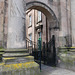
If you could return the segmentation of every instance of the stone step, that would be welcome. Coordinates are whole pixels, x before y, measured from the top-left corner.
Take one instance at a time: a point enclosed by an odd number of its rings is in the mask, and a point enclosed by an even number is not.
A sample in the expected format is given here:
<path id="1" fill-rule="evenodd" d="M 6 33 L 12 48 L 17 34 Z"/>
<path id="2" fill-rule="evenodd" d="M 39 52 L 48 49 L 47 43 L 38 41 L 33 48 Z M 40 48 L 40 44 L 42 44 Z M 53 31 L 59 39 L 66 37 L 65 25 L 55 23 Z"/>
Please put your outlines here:
<path id="1" fill-rule="evenodd" d="M 7 63 L 5 64 L 17 63 L 21 63 L 22 61 L 22 63 L 34 61 L 34 57 L 33 56 L 29 56 L 29 52 L 28 49 L 8 49 L 4 51 L 3 58 L 3 62 Z"/>
<path id="2" fill-rule="evenodd" d="M 28 52 L 28 49 L 8 49 L 3 51 L 6 53 L 19 53 L 26 52 L 24 53 Z"/>
<path id="3" fill-rule="evenodd" d="M 7 58 L 3 58 L 3 62 L 6 64 L 10 64 L 19 63 L 32 62 L 34 61 L 34 57 L 32 56 L 27 56 L 23 57 L 13 57 Z"/>
<path id="4" fill-rule="evenodd" d="M 29 56 L 29 53 L 5 53 L 4 52 L 3 57 L 20 57 Z"/>
<path id="5" fill-rule="evenodd" d="M 34 61 L 34 56 L 28 56 L 24 57 L 25 59 L 30 61 Z"/>

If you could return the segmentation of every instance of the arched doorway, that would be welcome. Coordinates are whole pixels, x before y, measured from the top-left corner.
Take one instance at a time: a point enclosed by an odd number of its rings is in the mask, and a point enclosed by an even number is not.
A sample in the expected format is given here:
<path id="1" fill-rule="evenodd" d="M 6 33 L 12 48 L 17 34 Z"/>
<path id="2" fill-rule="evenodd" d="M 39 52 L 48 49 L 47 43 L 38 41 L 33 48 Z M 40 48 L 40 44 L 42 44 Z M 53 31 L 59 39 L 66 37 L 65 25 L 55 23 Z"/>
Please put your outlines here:
<path id="1" fill-rule="evenodd" d="M 26 10 L 31 9 L 35 9 L 41 11 L 46 17 L 47 24 L 45 25 L 47 25 L 46 30 L 47 30 L 46 33 L 47 33 L 46 36 L 46 42 L 49 42 L 52 37 L 52 35 L 55 35 L 56 38 L 56 31 L 58 28 L 58 21 L 56 16 L 52 9 L 48 6 L 47 5 L 47 4 L 41 2 L 35 1 L 31 2 L 29 1 L 28 3 L 24 3 L 25 5 L 24 7 L 22 0 L 14 1 L 16 0 L 10 0 L 9 3 L 9 10 L 8 15 L 9 13 L 8 20 L 8 35 L 7 44 L 7 48 L 11 50 L 10 53 L 12 54 L 11 52 L 13 47 L 14 48 L 20 49 L 18 48 L 22 49 L 20 48 L 25 49 L 26 47 L 26 37 L 25 39 L 26 33 L 26 28 L 25 27 L 26 23 L 25 19 L 26 21 L 26 13 L 25 15 L 26 11 Z M 7 56 L 11 56 L 12 57 L 11 55 L 7 55 Z M 18 54 L 18 51 L 17 52 Z"/>
<path id="2" fill-rule="evenodd" d="M 58 30 L 59 29 L 57 17 L 56 16 L 52 9 L 45 4 L 37 1 L 33 1 L 35 2 L 30 2 L 26 4 L 26 10 L 32 10 L 32 9 L 40 11 L 46 16 L 46 45 L 45 43 L 46 47 L 46 51 L 45 49 L 46 55 L 45 54 L 46 57 L 45 58 L 49 57 L 50 58 L 52 59 L 45 59 L 48 61 L 47 63 L 48 63 L 52 62 L 50 63 L 56 62 L 56 58 L 55 60 L 56 56 L 55 44 L 55 40 L 54 42 L 56 35 L 56 30 Z M 49 61 L 47 60 L 52 60 L 53 62 Z M 31 18 L 31 14 L 29 17 Z M 38 34 L 41 35 L 41 33 Z M 50 48 L 48 47 L 51 46 Z M 51 41 L 52 41 L 52 42 L 51 43 Z M 51 44 L 51 45 L 50 46 L 50 44 Z M 51 49 L 51 47 L 52 47 L 52 48 Z M 49 51 L 49 49 L 50 49 L 50 50 Z M 55 53 L 54 54 L 54 52 L 55 52 Z M 52 56 L 51 57 L 51 55 L 52 55 Z M 53 57 L 54 57 L 54 58 L 53 59 Z"/>
<path id="3" fill-rule="evenodd" d="M 57 18 L 54 12 L 50 7 L 43 3 L 38 1 L 32 1 L 27 3 L 26 2 L 26 6 L 25 10 L 31 9 L 35 9 L 40 11 L 46 16 L 47 24 L 49 29 L 52 30 L 51 33 L 53 35 L 57 34 L 53 31 L 56 31 L 58 29 L 59 29 L 58 19 Z M 47 39 L 51 36 L 47 35 L 48 37 L 45 39 L 49 40 Z M 50 34 L 50 31 L 47 31 L 47 34 L 49 32 Z M 55 29 L 56 30 L 54 30 L 54 29 Z"/>

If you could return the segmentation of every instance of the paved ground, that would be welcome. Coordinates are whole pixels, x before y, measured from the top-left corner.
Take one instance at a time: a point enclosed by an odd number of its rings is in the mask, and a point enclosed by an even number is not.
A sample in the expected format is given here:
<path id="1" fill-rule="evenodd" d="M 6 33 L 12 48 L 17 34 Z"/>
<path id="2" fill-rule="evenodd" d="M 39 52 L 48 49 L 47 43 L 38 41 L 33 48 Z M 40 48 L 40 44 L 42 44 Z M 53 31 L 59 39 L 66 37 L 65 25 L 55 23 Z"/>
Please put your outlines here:
<path id="1" fill-rule="evenodd" d="M 56 67 L 51 67 L 43 65 L 42 66 L 42 70 L 41 75 L 75 75 L 75 72 L 69 70 L 63 69 Z"/>

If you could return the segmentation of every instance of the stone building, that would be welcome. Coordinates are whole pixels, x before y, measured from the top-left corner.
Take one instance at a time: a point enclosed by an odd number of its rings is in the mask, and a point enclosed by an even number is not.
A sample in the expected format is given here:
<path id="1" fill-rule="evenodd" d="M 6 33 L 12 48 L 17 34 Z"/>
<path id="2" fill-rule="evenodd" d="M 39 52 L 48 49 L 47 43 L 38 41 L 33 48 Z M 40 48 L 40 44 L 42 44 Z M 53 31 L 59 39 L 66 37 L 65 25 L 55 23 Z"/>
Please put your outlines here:
<path id="1" fill-rule="evenodd" d="M 33 9 L 34 10 L 28 10 L 26 14 L 26 31 L 27 37 L 30 41 L 31 40 L 37 44 L 38 43 L 38 39 L 41 38 L 42 43 L 45 42 L 47 42 L 46 35 L 47 28 L 46 27 L 46 16 L 41 12 L 37 10 Z M 48 38 L 48 37 L 47 36 L 47 38 Z"/>
<path id="2" fill-rule="evenodd" d="M 75 47 L 75 34 L 74 36 L 75 31 L 75 27 L 74 23 L 75 25 L 74 19 L 75 21 L 75 6 L 74 8 L 75 4 L 75 0 L 0 0 L 0 47 L 2 47 L 6 49 L 5 51 L 5 55 L 4 53 L 3 56 L 8 58 L 9 57 L 13 57 L 11 56 L 15 57 L 16 53 L 18 53 L 18 55 L 24 56 L 17 50 L 21 49 L 21 50 L 26 49 L 26 36 L 27 38 L 26 29 L 27 25 L 26 24 L 26 15 L 27 11 L 33 10 L 31 11 L 34 12 L 34 9 L 42 12 L 46 17 L 46 21 L 45 21 L 42 23 L 46 22 L 47 29 L 45 28 L 43 29 L 47 32 L 45 32 L 46 35 L 47 36 L 42 38 L 46 38 L 46 41 L 50 41 L 47 39 L 51 38 L 52 38 L 53 35 L 55 35 L 56 41 L 55 40 L 56 45 L 56 49 L 58 47 L 66 47 L 64 46 L 71 47 Z M 30 22 L 31 20 L 31 16 L 29 16 L 30 18 Z M 32 38 L 36 40 L 34 37 Z M 34 28 L 33 31 L 35 32 Z M 34 25 L 33 23 L 34 27 L 36 24 Z M 35 27 L 36 29 L 38 28 L 36 27 Z M 30 32 L 32 30 L 31 28 Z M 74 60 L 73 63 L 75 62 Z M 14 50 L 15 48 L 16 50 Z M 74 63 L 73 65 L 75 65 Z M 50 34 L 47 34 L 48 33 Z M 30 35 L 31 37 L 31 34 Z"/>
<path id="3" fill-rule="evenodd" d="M 22 34 L 23 33 L 24 36 L 25 34 L 24 35 L 25 31 L 25 30 L 21 33 L 21 29 L 22 28 L 23 31 L 23 27 L 23 26 L 22 25 L 18 26 L 19 28 L 18 28 L 20 31 L 19 31 L 15 28 L 17 26 L 13 27 L 12 29 L 14 29 L 17 31 L 15 32 L 11 32 L 11 31 L 14 31 L 9 29 L 11 28 L 9 26 L 8 28 L 8 24 L 10 24 L 11 22 L 9 22 L 9 20 L 14 21 L 12 20 L 13 19 L 16 21 L 12 22 L 12 24 L 17 22 L 17 24 L 16 25 L 19 23 L 20 24 L 21 22 L 20 21 L 22 20 L 18 21 L 19 19 L 13 17 L 17 16 L 18 18 L 22 16 L 23 18 L 24 20 L 25 18 L 24 19 L 25 15 L 25 11 L 28 10 L 34 9 L 37 10 L 41 11 L 46 17 L 47 21 L 48 29 L 48 31 L 50 27 L 51 29 L 51 35 L 55 35 L 57 40 L 56 40 L 59 45 L 64 46 L 65 46 L 65 45 L 68 41 L 70 46 L 72 46 L 70 45 L 74 46 L 74 23 L 73 18 L 74 18 L 73 14 L 75 14 L 71 11 L 74 11 L 74 6 L 73 8 L 74 2 L 69 0 L 65 1 L 65 0 L 64 1 L 58 0 L 51 0 L 43 1 L 45 0 L 40 1 L 30 0 L 26 1 L 24 0 L 24 2 L 25 3 L 21 4 L 21 1 L 19 4 L 19 1 L 17 2 L 13 2 L 15 1 L 13 0 L 10 1 L 6 0 L 0 0 L 0 20 L 1 18 L 0 23 L 0 37 L 1 35 L 0 40 L 0 46 L 7 48 L 8 48 L 8 46 L 11 44 L 8 42 L 11 42 L 12 47 L 9 47 L 12 48 L 13 48 L 13 45 L 12 44 L 14 43 L 14 49 L 15 48 L 19 45 L 21 49 L 21 47 L 25 47 L 25 44 L 22 37 L 19 37 L 23 35 Z M 24 4 L 24 6 L 22 6 L 22 8 L 18 6 L 20 5 L 23 5 Z M 9 32 L 9 31 L 12 33 L 9 34 L 11 35 L 10 37 L 8 32 Z M 11 38 L 15 38 L 11 40 L 8 39 Z M 18 32 L 20 32 L 18 35 L 17 36 L 17 32 Z M 12 19 L 9 17 L 11 17 L 12 15 Z M 19 43 L 19 39 L 21 39 L 20 41 Z M 64 40 L 64 43 L 63 41 L 61 40 Z M 16 3 L 16 7 L 15 4 L 15 3 Z M 14 11 L 13 9 L 14 7 Z M 20 10 L 21 8 L 21 12 Z M 10 12 L 10 16 L 9 14 Z M 21 28 L 20 26 L 22 26 Z M 65 41 L 66 40 L 67 40 L 66 42 Z M 21 41 L 21 45 L 20 43 Z M 10 4 L 11 3 L 13 4 Z M 9 11 L 10 10 L 12 11 Z M 24 21 L 25 23 L 25 20 Z M 17 38 L 18 37 L 20 38 Z"/>

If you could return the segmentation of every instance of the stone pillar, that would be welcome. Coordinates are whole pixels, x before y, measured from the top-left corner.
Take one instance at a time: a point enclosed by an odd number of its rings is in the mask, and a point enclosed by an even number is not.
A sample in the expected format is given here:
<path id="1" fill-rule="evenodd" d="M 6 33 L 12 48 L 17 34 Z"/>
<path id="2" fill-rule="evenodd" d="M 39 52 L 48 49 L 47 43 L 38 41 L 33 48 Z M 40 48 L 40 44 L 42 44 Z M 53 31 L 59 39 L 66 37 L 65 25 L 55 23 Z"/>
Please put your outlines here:
<path id="1" fill-rule="evenodd" d="M 61 24 L 60 28 L 59 37 L 59 41 L 61 44 L 62 45 L 58 44 L 61 46 L 71 46 L 71 35 L 70 22 L 70 2 L 69 4 L 70 0 L 60 0 L 60 9 L 59 7 L 60 11 L 60 14 L 59 12 L 60 19 L 59 17 L 60 21 L 60 26 Z"/>
<path id="2" fill-rule="evenodd" d="M 62 0 L 64 1 L 60 0 L 60 5 L 61 3 L 60 7 L 61 17 L 61 26 L 60 30 L 61 28 L 60 34 L 59 32 L 60 37 L 64 37 L 67 36 L 68 33 L 67 32 L 68 28 L 67 30 L 67 14 L 66 10 L 67 12 L 66 7 L 66 0 Z"/>
<path id="3" fill-rule="evenodd" d="M 71 20 L 72 32 L 72 46 L 75 46 L 75 0 L 71 0 Z"/>
<path id="4" fill-rule="evenodd" d="M 25 32 L 26 34 L 25 29 L 25 18 L 24 5 L 24 0 L 9 0 L 9 4 L 8 9 L 9 10 L 8 13 L 8 35 L 7 44 L 7 48 L 26 48 L 26 44 L 25 37 L 26 36 Z"/>

